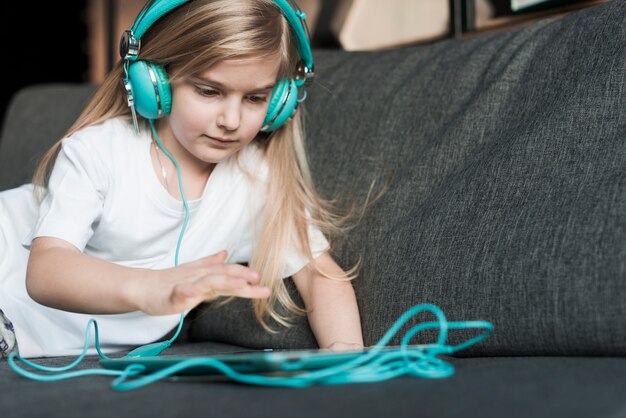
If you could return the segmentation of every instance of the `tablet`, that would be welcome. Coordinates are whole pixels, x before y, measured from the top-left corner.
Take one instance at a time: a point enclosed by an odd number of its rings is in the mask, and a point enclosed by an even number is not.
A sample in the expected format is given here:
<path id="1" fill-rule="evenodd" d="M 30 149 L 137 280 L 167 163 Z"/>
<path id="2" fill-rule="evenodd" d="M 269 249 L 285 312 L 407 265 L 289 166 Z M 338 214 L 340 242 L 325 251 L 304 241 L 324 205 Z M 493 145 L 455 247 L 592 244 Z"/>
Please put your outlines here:
<path id="1" fill-rule="evenodd" d="M 362 350 L 335 352 L 312 349 L 269 350 L 207 355 L 208 356 L 188 355 L 145 357 L 110 359 L 101 359 L 100 364 L 103 368 L 115 370 L 122 370 L 131 365 L 141 365 L 145 367 L 142 373 L 146 374 L 153 373 L 178 364 L 184 361 L 193 362 L 192 366 L 176 371 L 173 375 L 188 376 L 200 376 L 219 375 L 223 373 L 216 368 L 209 365 L 199 364 L 204 360 L 212 359 L 221 361 L 239 373 L 262 374 L 294 374 L 338 365 L 356 358 L 370 351 L 371 347 Z M 400 350 L 400 346 L 388 346 L 383 348 L 384 352 Z M 408 350 L 422 349 L 428 347 L 427 345 L 410 345 Z"/>

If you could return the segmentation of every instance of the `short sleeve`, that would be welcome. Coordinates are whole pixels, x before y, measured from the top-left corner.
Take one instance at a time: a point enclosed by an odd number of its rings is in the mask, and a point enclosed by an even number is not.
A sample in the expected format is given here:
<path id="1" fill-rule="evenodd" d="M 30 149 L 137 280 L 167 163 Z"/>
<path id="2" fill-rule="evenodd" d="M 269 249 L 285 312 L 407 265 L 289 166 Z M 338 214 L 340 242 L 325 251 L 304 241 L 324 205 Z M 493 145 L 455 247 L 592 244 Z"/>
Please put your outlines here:
<path id="1" fill-rule="evenodd" d="M 300 246 L 297 242 L 296 236 L 294 237 L 285 257 L 282 278 L 286 278 L 292 276 L 306 266 L 309 262 L 308 258 L 304 254 Z M 257 243 L 250 239 L 246 239 L 239 242 L 239 244 L 229 256 L 228 263 L 240 263 L 249 262 L 253 249 Z M 311 225 L 308 230 L 311 249 L 312 254 L 314 259 L 330 249 L 328 241 L 318 229 Z M 251 238 L 249 235 L 247 238 Z"/>
<path id="2" fill-rule="evenodd" d="M 294 238 L 285 259 L 285 266 L 283 272 L 283 279 L 292 276 L 306 266 L 309 262 L 308 258 L 303 253 L 295 237 Z M 314 259 L 322 254 L 329 249 L 329 243 L 322 233 L 314 225 L 309 224 L 308 230 L 310 247 Z"/>
<path id="3" fill-rule="evenodd" d="M 263 227 L 263 212 L 267 197 L 267 190 L 266 185 L 269 180 L 269 166 L 261 151 L 253 147 L 247 147 L 241 157 L 244 168 L 255 175 L 262 185 L 252 181 L 247 182 L 247 188 L 248 208 L 240 223 L 242 228 L 239 241 L 229 256 L 229 262 L 249 262 Z M 285 257 L 282 278 L 287 278 L 298 272 L 310 262 L 302 250 L 295 230 Z M 314 259 L 329 249 L 329 243 L 320 230 L 310 223 L 308 227 L 309 243 Z M 305 210 L 306 217 L 310 218 L 310 210 Z"/>
<path id="4" fill-rule="evenodd" d="M 95 150 L 88 147 L 76 135 L 63 139 L 62 146 L 54 165 L 49 182 L 47 194 L 40 206 L 38 219 L 31 232 L 22 243 L 24 247 L 29 248 L 33 239 L 40 236 L 48 236 L 63 239 L 82 251 L 91 237 L 103 211 L 104 197 L 106 193 L 107 179 L 107 171 Z"/>

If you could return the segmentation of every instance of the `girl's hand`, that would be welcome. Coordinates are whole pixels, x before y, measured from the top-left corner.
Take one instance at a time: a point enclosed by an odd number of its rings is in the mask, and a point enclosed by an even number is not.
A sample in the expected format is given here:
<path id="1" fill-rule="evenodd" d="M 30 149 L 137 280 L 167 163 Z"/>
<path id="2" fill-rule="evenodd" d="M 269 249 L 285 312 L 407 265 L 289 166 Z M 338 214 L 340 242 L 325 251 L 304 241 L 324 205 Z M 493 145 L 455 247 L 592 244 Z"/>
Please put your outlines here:
<path id="1" fill-rule="evenodd" d="M 222 251 L 216 254 L 188 263 L 164 270 L 151 270 L 156 275 L 142 282 L 142 288 L 134 293 L 139 309 L 150 315 L 162 315 L 180 313 L 193 308 L 203 302 L 213 300 L 220 296 L 231 296 L 247 298 L 266 298 L 270 296 L 270 288 L 258 286 L 259 280 L 258 273 L 247 267 L 237 264 L 224 264 L 227 256 L 227 251 Z"/>
<path id="2" fill-rule="evenodd" d="M 327 347 L 320 350 L 321 351 L 339 352 L 340 351 L 357 351 L 365 349 L 362 344 L 356 343 L 340 342 L 336 341 L 331 344 Z"/>

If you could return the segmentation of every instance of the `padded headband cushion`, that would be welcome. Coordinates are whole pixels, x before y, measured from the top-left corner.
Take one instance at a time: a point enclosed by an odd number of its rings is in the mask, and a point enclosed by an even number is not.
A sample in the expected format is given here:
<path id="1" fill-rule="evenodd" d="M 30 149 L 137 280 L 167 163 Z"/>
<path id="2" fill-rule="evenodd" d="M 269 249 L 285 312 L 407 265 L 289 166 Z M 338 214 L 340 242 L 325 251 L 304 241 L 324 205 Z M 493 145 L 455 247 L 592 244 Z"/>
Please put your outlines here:
<path id="1" fill-rule="evenodd" d="M 275 121 L 279 118 L 279 114 L 284 106 L 283 105 L 286 99 L 289 92 L 289 80 L 279 80 L 276 84 L 274 88 L 269 102 L 266 116 L 262 126 L 265 126 L 271 124 L 266 130 L 273 130 L 271 126 L 275 125 Z"/>
<path id="2" fill-rule="evenodd" d="M 274 2 L 281 10 L 288 21 L 296 36 L 297 42 L 297 48 L 301 58 L 304 63 L 309 69 L 313 69 L 313 63 L 312 54 L 308 38 L 308 34 L 306 32 L 302 21 L 300 17 L 304 19 L 305 15 L 299 9 L 296 11 L 291 7 L 287 0 L 274 0 Z"/>
<path id="3" fill-rule="evenodd" d="M 158 65 L 144 61 L 136 61 L 129 68 L 129 78 L 131 82 L 136 109 L 139 114 L 148 119 L 155 119 L 170 112 L 171 106 L 171 94 L 165 71 Z M 156 85 L 152 78 L 151 74 L 155 76 Z M 161 112 L 159 112 L 159 105 L 160 103 Z"/>
<path id="4" fill-rule="evenodd" d="M 171 110 L 171 90 L 167 74 L 163 67 L 154 63 L 150 63 L 150 66 L 153 70 L 156 76 L 157 83 L 157 87 L 160 95 L 161 105 L 162 110 L 164 114 L 169 114 Z"/>
<path id="5" fill-rule="evenodd" d="M 275 90 L 276 100 L 272 97 L 268 110 L 264 124 L 272 122 L 264 131 L 272 131 L 277 129 L 285 123 L 293 114 L 297 106 L 298 87 L 293 79 L 283 79 L 277 83 Z"/>
<path id="6" fill-rule="evenodd" d="M 190 0 L 154 0 L 146 3 L 146 4 L 139 14 L 131 30 L 138 41 L 152 25 L 163 16 L 178 7 L 189 1 Z"/>

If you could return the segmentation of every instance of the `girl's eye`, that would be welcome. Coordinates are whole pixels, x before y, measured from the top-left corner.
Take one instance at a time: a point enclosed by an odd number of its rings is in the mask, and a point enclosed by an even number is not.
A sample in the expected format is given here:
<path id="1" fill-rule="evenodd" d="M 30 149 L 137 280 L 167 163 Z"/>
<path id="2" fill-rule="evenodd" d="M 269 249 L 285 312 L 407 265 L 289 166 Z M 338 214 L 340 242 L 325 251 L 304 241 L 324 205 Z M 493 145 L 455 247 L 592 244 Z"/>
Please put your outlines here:
<path id="1" fill-rule="evenodd" d="M 196 86 L 196 91 L 201 95 L 205 97 L 213 97 L 219 94 L 219 91 L 213 89 L 200 87 L 201 86 Z M 262 96 L 249 96 L 248 99 L 251 103 L 256 104 L 260 104 L 266 101 L 266 97 Z"/>
<path id="2" fill-rule="evenodd" d="M 258 104 L 262 103 L 266 101 L 266 97 L 258 96 L 250 96 L 249 99 L 252 103 L 258 103 Z"/>
<path id="3" fill-rule="evenodd" d="M 196 90 L 200 95 L 208 97 L 212 97 L 218 93 L 216 90 L 204 88 L 196 86 Z"/>

